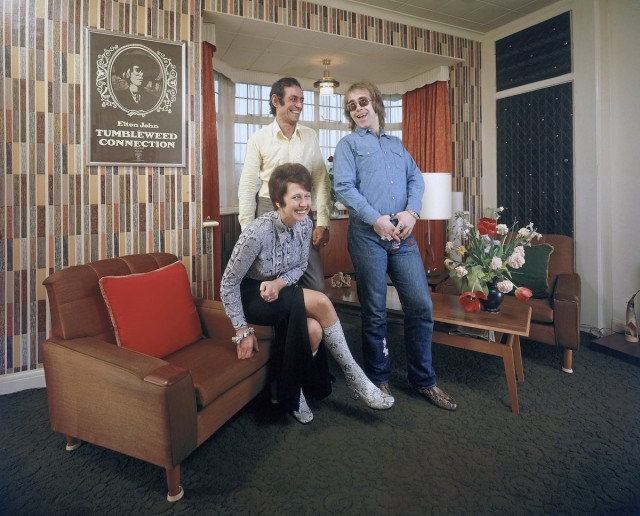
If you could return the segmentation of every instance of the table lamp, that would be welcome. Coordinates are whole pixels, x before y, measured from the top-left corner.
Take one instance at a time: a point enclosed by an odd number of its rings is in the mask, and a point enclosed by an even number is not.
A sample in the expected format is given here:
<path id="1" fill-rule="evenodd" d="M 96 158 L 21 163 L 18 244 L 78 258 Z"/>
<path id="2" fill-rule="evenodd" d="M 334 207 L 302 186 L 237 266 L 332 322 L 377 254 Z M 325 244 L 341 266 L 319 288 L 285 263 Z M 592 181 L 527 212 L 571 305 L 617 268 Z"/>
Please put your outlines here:
<path id="1" fill-rule="evenodd" d="M 428 221 L 437 220 L 447 220 L 451 218 L 452 214 L 452 189 L 451 184 L 452 174 L 441 172 L 431 172 L 427 173 L 421 173 L 425 184 L 425 188 L 422 200 L 422 207 L 420 213 L 420 218 Z M 429 272 L 433 262 L 432 258 L 433 252 L 431 248 L 431 232 L 429 229 L 428 234 L 428 242 L 427 259 Z M 428 258 L 431 253 L 431 259 Z"/>
<path id="2" fill-rule="evenodd" d="M 420 218 L 427 220 L 445 220 L 451 218 L 452 212 L 452 192 L 451 183 L 452 173 L 431 172 L 429 173 L 422 173 L 422 175 L 425 185 L 422 201 L 422 207 L 420 213 Z"/>

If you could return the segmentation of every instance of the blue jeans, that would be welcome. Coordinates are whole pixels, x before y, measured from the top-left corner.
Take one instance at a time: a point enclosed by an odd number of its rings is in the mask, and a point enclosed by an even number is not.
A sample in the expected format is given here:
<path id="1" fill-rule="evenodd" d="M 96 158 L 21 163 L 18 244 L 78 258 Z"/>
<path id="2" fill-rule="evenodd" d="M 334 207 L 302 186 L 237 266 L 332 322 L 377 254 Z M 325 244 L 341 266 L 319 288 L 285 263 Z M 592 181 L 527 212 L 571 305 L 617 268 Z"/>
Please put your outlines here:
<path id="1" fill-rule="evenodd" d="M 414 236 L 402 241 L 398 250 L 392 249 L 392 242 L 384 241 L 369 227 L 349 223 L 348 247 L 355 270 L 358 296 L 361 305 L 363 354 L 365 370 L 372 381 L 377 384 L 388 382 L 391 372 L 389 353 L 386 343 L 387 321 L 386 301 L 387 273 L 397 290 L 404 314 L 404 327 L 408 380 L 415 387 L 433 387 L 436 383 L 436 375 L 432 365 L 431 349 L 433 328 L 432 303 L 425 270 Z"/>

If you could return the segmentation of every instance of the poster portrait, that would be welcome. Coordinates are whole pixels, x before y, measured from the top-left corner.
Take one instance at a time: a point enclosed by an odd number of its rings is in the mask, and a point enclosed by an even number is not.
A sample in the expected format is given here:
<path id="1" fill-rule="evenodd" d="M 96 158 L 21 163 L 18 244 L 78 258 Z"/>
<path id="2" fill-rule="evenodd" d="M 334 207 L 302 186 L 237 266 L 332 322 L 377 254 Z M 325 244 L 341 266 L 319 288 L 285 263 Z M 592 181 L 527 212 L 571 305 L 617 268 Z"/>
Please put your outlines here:
<path id="1" fill-rule="evenodd" d="M 185 43 L 119 34 L 87 28 L 87 54 L 88 58 L 86 87 L 87 111 L 87 159 L 89 165 L 125 165 L 186 166 L 185 117 Z"/>

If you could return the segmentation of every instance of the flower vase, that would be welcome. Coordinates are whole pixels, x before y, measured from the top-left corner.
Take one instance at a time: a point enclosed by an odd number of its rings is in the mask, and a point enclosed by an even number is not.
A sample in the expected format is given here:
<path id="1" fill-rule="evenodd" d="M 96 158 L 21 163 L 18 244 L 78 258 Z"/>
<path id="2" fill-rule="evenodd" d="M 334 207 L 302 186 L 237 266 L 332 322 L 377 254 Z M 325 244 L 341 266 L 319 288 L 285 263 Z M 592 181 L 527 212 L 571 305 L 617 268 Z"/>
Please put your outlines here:
<path id="1" fill-rule="evenodd" d="M 499 313 L 500 306 L 504 298 L 504 294 L 499 290 L 495 282 L 487 282 L 488 293 L 487 294 L 487 300 L 480 299 L 482 310 L 492 313 Z"/>

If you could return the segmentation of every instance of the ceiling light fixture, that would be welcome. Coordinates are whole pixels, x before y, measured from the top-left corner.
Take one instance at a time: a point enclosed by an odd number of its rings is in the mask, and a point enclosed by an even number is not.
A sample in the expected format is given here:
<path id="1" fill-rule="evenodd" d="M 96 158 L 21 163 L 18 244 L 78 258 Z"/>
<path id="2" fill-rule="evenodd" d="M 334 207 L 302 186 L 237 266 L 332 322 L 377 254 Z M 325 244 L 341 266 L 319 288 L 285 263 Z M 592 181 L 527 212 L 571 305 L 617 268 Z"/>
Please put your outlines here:
<path id="1" fill-rule="evenodd" d="M 335 90 L 340 84 L 337 80 L 333 79 L 330 75 L 329 69 L 328 68 L 331 63 L 331 59 L 323 59 L 322 63 L 325 68 L 323 74 L 323 78 L 315 82 L 314 82 L 313 86 L 319 89 L 319 95 L 333 95 Z"/>

